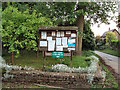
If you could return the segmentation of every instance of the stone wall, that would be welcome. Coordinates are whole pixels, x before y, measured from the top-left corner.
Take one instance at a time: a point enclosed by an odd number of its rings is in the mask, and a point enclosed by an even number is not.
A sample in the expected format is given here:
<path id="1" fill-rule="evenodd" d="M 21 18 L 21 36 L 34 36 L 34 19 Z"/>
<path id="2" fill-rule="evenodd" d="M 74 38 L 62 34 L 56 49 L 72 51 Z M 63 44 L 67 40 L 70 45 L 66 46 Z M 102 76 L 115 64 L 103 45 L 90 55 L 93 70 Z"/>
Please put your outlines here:
<path id="1" fill-rule="evenodd" d="M 38 70 L 34 71 L 26 71 L 20 70 L 22 71 L 12 71 L 10 74 L 14 75 L 13 79 L 5 80 L 3 81 L 5 82 L 9 82 L 7 81 L 13 82 L 17 82 L 21 83 L 19 82 L 26 83 L 34 83 L 38 84 L 47 85 L 56 86 L 66 88 L 89 88 L 90 85 L 89 84 L 87 78 L 87 74 L 83 74 L 71 73 L 65 73 L 59 72 L 61 73 L 53 72 L 48 72 L 36 71 Z"/>

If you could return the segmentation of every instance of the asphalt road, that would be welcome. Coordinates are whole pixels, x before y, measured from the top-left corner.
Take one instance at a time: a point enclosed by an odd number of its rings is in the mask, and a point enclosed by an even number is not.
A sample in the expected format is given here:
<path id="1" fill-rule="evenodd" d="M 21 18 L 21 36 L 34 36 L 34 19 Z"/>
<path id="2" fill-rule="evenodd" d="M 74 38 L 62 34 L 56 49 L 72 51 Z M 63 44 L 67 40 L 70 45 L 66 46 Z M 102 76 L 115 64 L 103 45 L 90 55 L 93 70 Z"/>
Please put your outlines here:
<path id="1" fill-rule="evenodd" d="M 115 56 L 101 52 L 97 51 L 94 52 L 101 57 L 105 62 L 105 63 L 114 69 L 117 74 L 120 74 L 120 57 Z"/>

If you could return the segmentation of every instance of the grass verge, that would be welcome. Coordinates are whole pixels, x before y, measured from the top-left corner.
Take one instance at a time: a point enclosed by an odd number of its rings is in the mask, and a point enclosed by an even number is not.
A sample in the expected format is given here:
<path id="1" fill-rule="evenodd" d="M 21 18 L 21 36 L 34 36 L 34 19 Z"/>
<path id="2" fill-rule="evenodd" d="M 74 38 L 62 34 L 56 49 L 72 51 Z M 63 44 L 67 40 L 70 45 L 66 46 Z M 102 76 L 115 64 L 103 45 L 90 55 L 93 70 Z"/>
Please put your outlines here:
<path id="1" fill-rule="evenodd" d="M 40 53 L 38 58 L 36 58 L 36 53 L 32 51 L 31 52 L 25 51 L 23 51 L 21 55 L 17 58 L 14 57 L 14 65 L 18 65 L 24 67 L 24 66 L 28 66 L 32 67 L 36 69 L 42 69 L 43 67 L 43 63 L 46 69 L 52 68 L 50 67 L 53 65 L 60 64 L 64 64 L 70 66 L 70 57 L 65 57 L 62 59 L 54 59 L 51 57 L 45 57 L 47 58 L 43 61 L 42 53 Z M 83 51 L 83 52 L 82 56 L 73 56 L 72 65 L 72 67 L 76 67 L 76 68 L 80 66 L 81 67 L 87 67 L 89 66 L 88 62 L 85 61 L 85 59 L 86 57 L 91 55 L 93 54 L 92 51 Z M 6 54 L 2 57 L 5 59 L 6 63 L 10 64 L 10 54 Z"/>
<path id="2" fill-rule="evenodd" d="M 120 52 L 116 50 L 113 50 L 109 48 L 107 48 L 103 50 L 99 50 L 99 51 L 109 54 L 120 57 Z"/>

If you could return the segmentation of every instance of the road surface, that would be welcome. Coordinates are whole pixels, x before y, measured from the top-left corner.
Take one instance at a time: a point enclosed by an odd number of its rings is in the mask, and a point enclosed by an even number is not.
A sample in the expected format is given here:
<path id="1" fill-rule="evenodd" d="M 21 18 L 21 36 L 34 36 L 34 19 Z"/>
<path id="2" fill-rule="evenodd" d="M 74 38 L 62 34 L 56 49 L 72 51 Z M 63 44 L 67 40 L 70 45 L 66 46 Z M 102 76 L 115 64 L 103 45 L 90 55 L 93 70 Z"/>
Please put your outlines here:
<path id="1" fill-rule="evenodd" d="M 120 74 L 120 57 L 115 56 L 101 52 L 97 51 L 94 52 L 101 57 L 105 62 L 105 63 L 115 70 L 116 73 L 119 74 Z"/>

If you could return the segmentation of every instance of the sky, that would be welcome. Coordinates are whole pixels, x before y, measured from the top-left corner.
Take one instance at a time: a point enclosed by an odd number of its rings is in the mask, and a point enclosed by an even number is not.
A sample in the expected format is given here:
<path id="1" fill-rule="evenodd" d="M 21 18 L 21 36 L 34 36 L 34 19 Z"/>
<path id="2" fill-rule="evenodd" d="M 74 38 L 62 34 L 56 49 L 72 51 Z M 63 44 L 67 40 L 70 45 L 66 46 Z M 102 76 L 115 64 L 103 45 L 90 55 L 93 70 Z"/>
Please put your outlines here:
<path id="1" fill-rule="evenodd" d="M 100 35 L 101 36 L 102 36 L 104 32 L 108 31 L 110 27 L 110 30 L 114 29 L 118 30 L 118 27 L 116 27 L 117 25 L 118 24 L 113 21 L 115 20 L 113 20 L 109 21 L 110 24 L 109 25 L 104 23 L 100 24 L 100 27 L 98 27 L 98 24 L 95 24 L 91 26 L 92 32 L 93 30 L 94 36 Z M 113 16 L 118 16 L 118 12 L 115 12 L 117 13 L 113 14 Z"/>
<path id="2" fill-rule="evenodd" d="M 91 28 L 95 36 L 100 35 L 100 36 L 105 32 L 109 30 L 110 27 L 110 31 L 112 29 L 117 29 L 117 30 L 119 29 L 115 26 L 118 25 L 113 21 L 111 20 L 109 25 L 102 23 L 99 28 L 97 25 L 99 24 L 95 24 L 91 26 Z"/>

